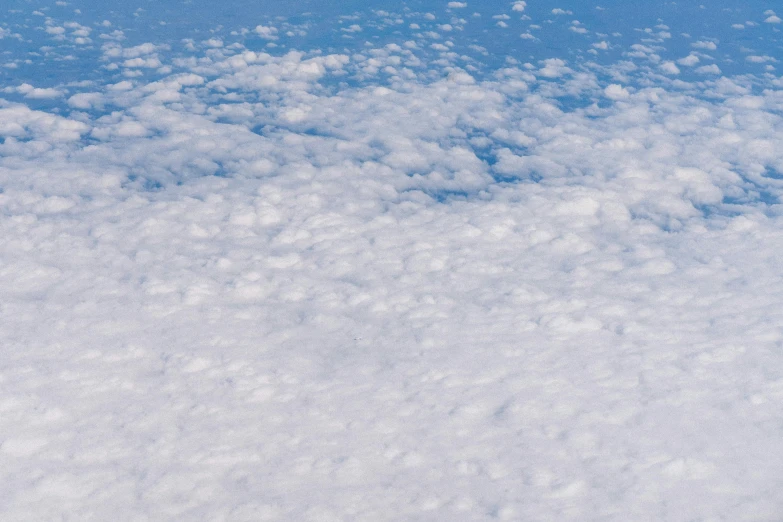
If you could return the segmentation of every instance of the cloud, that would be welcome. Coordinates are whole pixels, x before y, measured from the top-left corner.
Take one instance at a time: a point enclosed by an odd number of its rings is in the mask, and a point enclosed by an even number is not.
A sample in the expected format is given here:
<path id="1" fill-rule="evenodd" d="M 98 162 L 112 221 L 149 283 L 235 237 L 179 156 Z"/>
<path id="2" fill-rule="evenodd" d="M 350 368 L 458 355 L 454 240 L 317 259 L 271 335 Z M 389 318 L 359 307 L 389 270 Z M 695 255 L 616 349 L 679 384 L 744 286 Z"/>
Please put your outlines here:
<path id="1" fill-rule="evenodd" d="M 700 74 L 721 74 L 720 68 L 714 64 L 710 64 L 712 65 L 707 65 L 696 68 L 695 71 Z"/>
<path id="2" fill-rule="evenodd" d="M 270 26 L 257 25 L 254 30 L 256 34 L 260 37 L 264 39 L 271 40 L 277 40 L 278 38 L 277 34 L 278 32 L 277 28 Z"/>
<path id="3" fill-rule="evenodd" d="M 72 107 L 78 109 L 83 109 L 87 110 L 96 107 L 102 106 L 104 97 L 102 93 L 96 92 L 89 93 L 79 93 L 72 96 L 68 99 L 68 104 Z"/>
<path id="4" fill-rule="evenodd" d="M 630 97 L 629 91 L 625 88 L 618 84 L 611 84 L 604 89 L 604 93 L 607 98 L 614 100 L 621 100 L 626 99 Z"/>
<path id="5" fill-rule="evenodd" d="M 709 41 L 699 41 L 692 43 L 691 46 L 698 49 L 709 50 L 715 50 L 717 49 L 717 45 L 713 42 Z"/>
<path id="6" fill-rule="evenodd" d="M 778 60 L 773 57 L 765 55 L 762 56 L 758 55 L 750 55 L 746 57 L 746 61 L 753 63 L 767 63 L 769 62 L 776 63 Z"/>
<path id="7" fill-rule="evenodd" d="M 680 74 L 680 70 L 675 63 L 670 61 L 666 61 L 659 65 L 659 69 L 665 73 L 671 75 L 675 75 Z"/>
<path id="8" fill-rule="evenodd" d="M 493 42 L 455 30 L 437 40 L 405 33 L 407 11 L 385 40 L 375 39 L 374 25 L 395 13 L 355 18 L 365 37 L 352 48 L 339 35 L 308 50 L 291 50 L 284 20 L 271 18 L 280 31 L 209 32 L 168 50 L 153 33 L 128 35 L 138 46 L 108 41 L 77 83 L 24 82 L 0 102 L 0 243 L 2 426 L 0 436 L 7 519 L 109 518 L 121 512 L 140 519 L 153 511 L 169 518 L 316 520 L 415 518 L 541 520 L 602 519 L 609 511 L 643 519 L 651 513 L 675 513 L 689 519 L 775 519 L 781 502 L 765 494 L 780 474 L 779 427 L 780 341 L 783 158 L 780 77 L 753 72 L 756 63 L 773 64 L 761 50 L 736 61 L 743 74 L 729 76 L 705 58 L 698 81 L 663 76 L 702 63 L 696 53 L 671 63 L 671 52 L 645 40 L 632 45 L 641 60 L 583 57 L 574 49 L 524 42 L 525 49 L 494 68 L 471 57 L 494 52 Z M 123 63 L 135 69 L 156 60 L 171 67 L 131 78 L 100 66 Z M 60 93 L 44 101 L 23 98 L 37 89 Z M 258 40 L 261 33 L 282 39 L 274 50 Z M 97 55 L 65 41 L 59 51 Z M 586 39 L 581 50 L 605 48 Z"/>
<path id="9" fill-rule="evenodd" d="M 781 18 L 775 15 L 771 15 L 764 20 L 765 23 L 774 24 L 780 24 L 782 20 L 781 19 Z"/>
<path id="10" fill-rule="evenodd" d="M 61 97 L 65 94 L 61 90 L 53 88 L 37 88 L 27 83 L 24 83 L 16 87 L 8 87 L 2 90 L 3 92 L 10 93 L 16 93 L 24 95 L 25 98 L 32 99 L 52 99 Z"/>
<path id="11" fill-rule="evenodd" d="M 566 61 L 556 58 L 552 58 L 543 61 L 544 66 L 539 70 L 538 74 L 543 77 L 548 78 L 557 78 L 569 73 L 570 69 L 566 65 Z"/>
<path id="12" fill-rule="evenodd" d="M 528 4 L 524 1 L 522 0 L 518 0 L 513 2 L 512 3 L 512 11 L 519 12 L 523 12 Z"/>
<path id="13" fill-rule="evenodd" d="M 700 62 L 700 61 L 699 57 L 694 54 L 691 54 L 686 57 L 677 60 L 677 63 L 684 66 L 693 66 L 698 63 Z"/>
<path id="14" fill-rule="evenodd" d="M 574 20 L 569 27 L 569 30 L 576 33 L 581 34 L 585 34 L 588 32 L 587 29 L 581 26 L 581 22 Z"/>

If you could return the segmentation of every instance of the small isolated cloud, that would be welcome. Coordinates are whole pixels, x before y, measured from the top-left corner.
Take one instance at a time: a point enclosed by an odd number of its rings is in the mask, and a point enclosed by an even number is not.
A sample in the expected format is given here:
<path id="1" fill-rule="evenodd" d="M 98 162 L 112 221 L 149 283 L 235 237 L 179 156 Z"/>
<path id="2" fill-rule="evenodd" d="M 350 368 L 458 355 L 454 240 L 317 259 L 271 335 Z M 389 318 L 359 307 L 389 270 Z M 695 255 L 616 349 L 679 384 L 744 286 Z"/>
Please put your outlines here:
<path id="1" fill-rule="evenodd" d="M 713 42 L 709 41 L 697 41 L 697 42 L 690 44 L 695 48 L 705 50 L 715 50 L 717 49 L 717 45 Z"/>
<path id="2" fill-rule="evenodd" d="M 520 38 L 530 40 L 535 40 L 536 38 L 535 36 L 528 32 L 526 32 L 520 34 Z"/>
<path id="3" fill-rule="evenodd" d="M 730 26 L 734 29 L 743 30 L 745 29 L 745 25 L 743 24 L 733 24 Z"/>
<path id="4" fill-rule="evenodd" d="M 677 63 L 680 65 L 691 67 L 700 62 L 699 57 L 691 53 L 689 56 L 677 60 Z"/>
<path id="5" fill-rule="evenodd" d="M 60 36 L 64 34 L 65 33 L 65 29 L 64 27 L 56 26 L 49 26 L 45 29 L 46 33 L 54 36 Z"/>
<path id="6" fill-rule="evenodd" d="M 770 56 L 766 55 L 761 56 L 755 55 L 751 55 L 746 57 L 746 61 L 753 63 L 757 63 L 761 64 L 771 62 L 776 63 L 777 61 L 776 59 Z"/>
<path id="7" fill-rule="evenodd" d="M 264 39 L 271 40 L 277 40 L 278 36 L 277 35 L 278 31 L 275 27 L 259 25 L 255 27 L 254 32 L 260 37 Z"/>
<path id="8" fill-rule="evenodd" d="M 557 15 L 569 15 L 573 14 L 573 12 L 569 10 L 565 10 L 560 8 L 554 8 L 556 9 L 552 9 L 551 13 Z"/>
<path id="9" fill-rule="evenodd" d="M 673 61 L 666 61 L 659 65 L 659 69 L 666 74 L 673 75 L 680 74 L 680 70 Z"/>
<path id="10" fill-rule="evenodd" d="M 512 10 L 517 12 L 521 12 L 525 10 L 526 5 L 527 5 L 525 1 L 521 0 L 519 0 L 512 3 Z"/>
<path id="11" fill-rule="evenodd" d="M 611 84 L 604 89 L 604 93 L 607 98 L 614 100 L 622 100 L 630 98 L 630 92 L 625 88 L 618 84 Z"/>
<path id="12" fill-rule="evenodd" d="M 468 4 L 466 3 L 468 2 L 462 2 L 452 1 L 447 4 L 448 8 L 457 9 L 462 8 L 466 8 Z"/>
<path id="13" fill-rule="evenodd" d="M 601 50 L 608 50 L 609 46 L 608 42 L 604 41 L 600 41 L 602 42 L 593 43 L 592 46 L 593 48 Z"/>
<path id="14" fill-rule="evenodd" d="M 712 65 L 707 65 L 696 68 L 695 71 L 700 74 L 721 74 L 720 68 L 714 64 L 710 64 Z"/>
<path id="15" fill-rule="evenodd" d="M 770 16 L 764 20 L 765 23 L 776 24 L 780 24 L 782 20 L 781 19 L 781 18 L 775 15 Z"/>

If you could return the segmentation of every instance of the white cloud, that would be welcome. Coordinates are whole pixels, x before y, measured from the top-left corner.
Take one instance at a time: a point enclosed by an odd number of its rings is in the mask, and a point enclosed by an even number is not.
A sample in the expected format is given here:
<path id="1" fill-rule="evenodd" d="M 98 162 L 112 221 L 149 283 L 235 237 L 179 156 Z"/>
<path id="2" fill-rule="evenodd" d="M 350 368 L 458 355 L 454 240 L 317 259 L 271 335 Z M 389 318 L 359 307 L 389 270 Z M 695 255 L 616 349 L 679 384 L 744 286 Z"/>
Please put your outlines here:
<path id="1" fill-rule="evenodd" d="M 450 8 L 455 9 L 466 8 L 468 4 L 465 2 L 451 1 L 453 2 L 448 2 L 447 7 Z"/>
<path id="2" fill-rule="evenodd" d="M 260 37 L 264 39 L 271 40 L 277 40 L 278 38 L 277 34 L 278 32 L 277 28 L 270 26 L 257 25 L 254 30 L 256 34 Z"/>
<path id="3" fill-rule="evenodd" d="M 699 57 L 694 54 L 691 54 L 686 57 L 677 60 L 677 63 L 684 66 L 693 66 L 698 63 L 700 62 L 700 61 Z"/>
<path id="4" fill-rule="evenodd" d="M 771 62 L 776 63 L 778 60 L 773 57 L 766 55 L 750 55 L 746 57 L 746 61 L 753 63 L 766 63 Z"/>
<path id="5" fill-rule="evenodd" d="M 49 34 L 55 36 L 60 36 L 64 34 L 66 32 L 64 27 L 56 26 L 47 26 L 45 30 Z"/>
<path id="6" fill-rule="evenodd" d="M 673 61 L 665 61 L 658 66 L 660 70 L 667 74 L 674 75 L 680 74 L 680 70 Z"/>
<path id="7" fill-rule="evenodd" d="M 522 12 L 526 9 L 525 8 L 527 5 L 526 1 L 521 0 L 517 0 L 517 1 L 512 2 L 512 10 L 516 12 Z"/>
<path id="8" fill-rule="evenodd" d="M 573 13 L 572 11 L 559 8 L 555 8 L 551 10 L 551 13 L 557 15 L 572 15 Z"/>
<path id="9" fill-rule="evenodd" d="M 124 61 L 122 65 L 128 68 L 155 68 L 160 67 L 163 63 L 155 56 L 151 56 L 153 57 L 141 58 L 141 57 L 129 59 Z"/>
<path id="10" fill-rule="evenodd" d="M 712 65 L 707 65 L 696 68 L 695 71 L 700 74 L 721 74 L 720 68 L 715 64 L 710 64 Z"/>
<path id="11" fill-rule="evenodd" d="M 782 20 L 781 19 L 781 18 L 775 15 L 771 15 L 764 20 L 765 23 L 776 24 L 780 24 Z"/>
<path id="12" fill-rule="evenodd" d="M 614 100 L 621 100 L 626 99 L 630 97 L 629 91 L 625 88 L 618 84 L 611 84 L 604 89 L 604 95 L 608 98 Z"/>
<path id="13" fill-rule="evenodd" d="M 16 87 L 6 87 L 2 92 L 23 94 L 25 98 L 34 99 L 52 99 L 62 97 L 64 93 L 60 90 L 55 88 L 37 88 L 27 83 L 24 83 Z"/>
<path id="14" fill-rule="evenodd" d="M 89 93 L 79 93 L 72 96 L 68 99 L 69 106 L 78 109 L 90 109 L 102 105 L 103 100 L 104 98 L 102 94 L 98 92 L 93 92 Z"/>
<path id="15" fill-rule="evenodd" d="M 698 41 L 693 43 L 692 42 L 691 46 L 698 49 L 709 50 L 716 50 L 717 46 L 714 42 L 710 41 Z"/>
<path id="16" fill-rule="evenodd" d="M 544 66 L 538 72 L 539 75 L 546 78 L 557 78 L 562 76 L 571 72 L 571 70 L 567 67 L 565 61 L 557 58 L 543 60 Z"/>

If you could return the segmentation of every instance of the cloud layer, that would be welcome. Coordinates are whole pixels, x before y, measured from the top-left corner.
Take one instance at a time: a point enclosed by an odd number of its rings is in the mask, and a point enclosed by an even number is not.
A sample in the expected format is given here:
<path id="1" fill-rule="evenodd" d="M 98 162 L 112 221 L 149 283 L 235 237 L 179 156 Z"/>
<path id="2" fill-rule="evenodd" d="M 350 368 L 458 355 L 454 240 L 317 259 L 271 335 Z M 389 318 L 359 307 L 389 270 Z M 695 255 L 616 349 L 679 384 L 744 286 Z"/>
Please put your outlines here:
<path id="1" fill-rule="evenodd" d="M 772 519 L 781 512 L 778 404 L 783 397 L 780 330 L 783 161 L 780 79 L 770 73 L 728 77 L 702 54 L 721 44 L 699 39 L 676 64 L 708 68 L 697 82 L 672 79 L 679 67 L 645 44 L 610 65 L 547 56 L 479 72 L 448 49 L 427 51 L 415 41 L 325 52 L 254 49 L 213 38 L 172 56 L 167 43 L 104 43 L 100 59 L 107 81 L 43 87 L 20 81 L 0 104 L 0 259 L 1 398 L 2 511 L 7 519 L 107 518 L 119 512 L 138 519 L 333 520 L 465 519 L 484 520 Z M 50 24 L 52 38 L 99 38 L 82 27 Z M 266 23 L 252 30 L 265 42 L 280 42 L 284 31 Z M 452 16 L 469 16 L 474 4 L 451 2 Z M 533 6 L 516 1 L 504 10 L 518 18 Z"/>

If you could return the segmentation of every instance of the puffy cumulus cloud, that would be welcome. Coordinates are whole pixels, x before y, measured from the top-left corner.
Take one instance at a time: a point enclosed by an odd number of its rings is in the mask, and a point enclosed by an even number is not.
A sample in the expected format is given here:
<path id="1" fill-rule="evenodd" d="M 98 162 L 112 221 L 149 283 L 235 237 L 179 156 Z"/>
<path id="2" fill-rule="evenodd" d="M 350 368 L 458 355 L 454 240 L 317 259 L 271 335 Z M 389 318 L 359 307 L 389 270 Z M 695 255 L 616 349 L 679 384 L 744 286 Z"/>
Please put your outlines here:
<path id="1" fill-rule="evenodd" d="M 77 109 L 90 109 L 102 106 L 104 97 L 102 93 L 96 92 L 90 92 L 88 93 L 78 93 L 72 96 L 68 100 L 69 107 L 70 106 Z"/>
<path id="2" fill-rule="evenodd" d="M 569 30 L 579 34 L 585 34 L 589 31 L 588 30 L 582 26 L 581 22 L 574 20 L 569 27 Z"/>
<path id="3" fill-rule="evenodd" d="M 659 69 L 666 74 L 673 75 L 680 74 L 680 70 L 674 62 L 670 61 L 666 61 L 659 65 Z"/>
<path id="4" fill-rule="evenodd" d="M 780 344 L 783 144 L 778 78 L 705 78 L 691 86 L 623 61 L 603 69 L 552 59 L 534 64 L 509 64 L 485 77 L 440 58 L 402 72 L 411 56 L 401 47 L 366 48 L 359 54 L 207 50 L 172 61 L 176 73 L 80 86 L 56 113 L 0 101 L 0 241 L 2 429 L 3 516 L 8 519 L 108 518 L 119 512 L 139 517 L 309 520 L 434 518 L 547 520 L 620 518 L 773 519 L 783 506 L 770 489 L 783 466 L 778 422 L 783 377 Z M 107 47 L 114 61 L 149 59 L 158 49 Z"/>
<path id="5" fill-rule="evenodd" d="M 517 0 L 512 3 L 512 10 L 518 12 L 523 12 L 528 4 L 525 1 L 521 0 Z"/>
<path id="6" fill-rule="evenodd" d="M 37 88 L 27 83 L 24 83 L 16 87 L 7 87 L 3 89 L 3 92 L 8 93 L 16 93 L 24 95 L 25 98 L 36 99 L 50 99 L 62 97 L 65 94 L 61 90 L 54 88 Z"/>
<path id="7" fill-rule="evenodd" d="M 132 59 L 155 54 L 160 51 L 168 50 L 169 47 L 165 45 L 156 45 L 149 42 L 134 46 L 128 47 L 124 47 L 116 43 L 112 42 L 103 45 L 102 48 L 104 56 L 108 58 L 121 58 Z"/>
<path id="8" fill-rule="evenodd" d="M 780 24 L 783 20 L 779 17 L 778 16 L 773 14 L 773 15 L 768 16 L 764 21 L 765 23 L 774 24 Z"/>
<path id="9" fill-rule="evenodd" d="M 270 40 L 274 40 L 278 39 L 278 32 L 277 28 L 271 26 L 257 25 L 254 30 L 256 34 L 260 37 L 264 39 Z"/>
<path id="10" fill-rule="evenodd" d="M 611 99 L 616 100 L 620 100 L 629 98 L 630 96 L 629 90 L 625 88 L 618 84 L 611 84 L 604 89 L 605 96 Z"/>
<path id="11" fill-rule="evenodd" d="M 695 54 L 691 54 L 686 57 L 677 60 L 677 64 L 690 67 L 695 65 L 700 62 L 700 58 Z"/>
<path id="12" fill-rule="evenodd" d="M 545 78 L 558 78 L 572 71 L 568 68 L 565 61 L 558 58 L 552 58 L 543 61 L 543 67 L 539 68 L 538 74 Z"/>
<path id="13" fill-rule="evenodd" d="M 703 40 L 705 41 L 698 41 L 691 44 L 691 46 L 697 49 L 708 50 L 716 50 L 717 46 L 715 42 L 709 41 Z"/>
<path id="14" fill-rule="evenodd" d="M 773 57 L 766 55 L 750 55 L 746 57 L 746 61 L 753 63 L 776 63 L 778 60 Z"/>
<path id="15" fill-rule="evenodd" d="M 696 68 L 695 71 L 700 74 L 720 74 L 721 72 L 720 68 L 715 64 L 709 64 L 711 65 L 706 65 Z"/>

